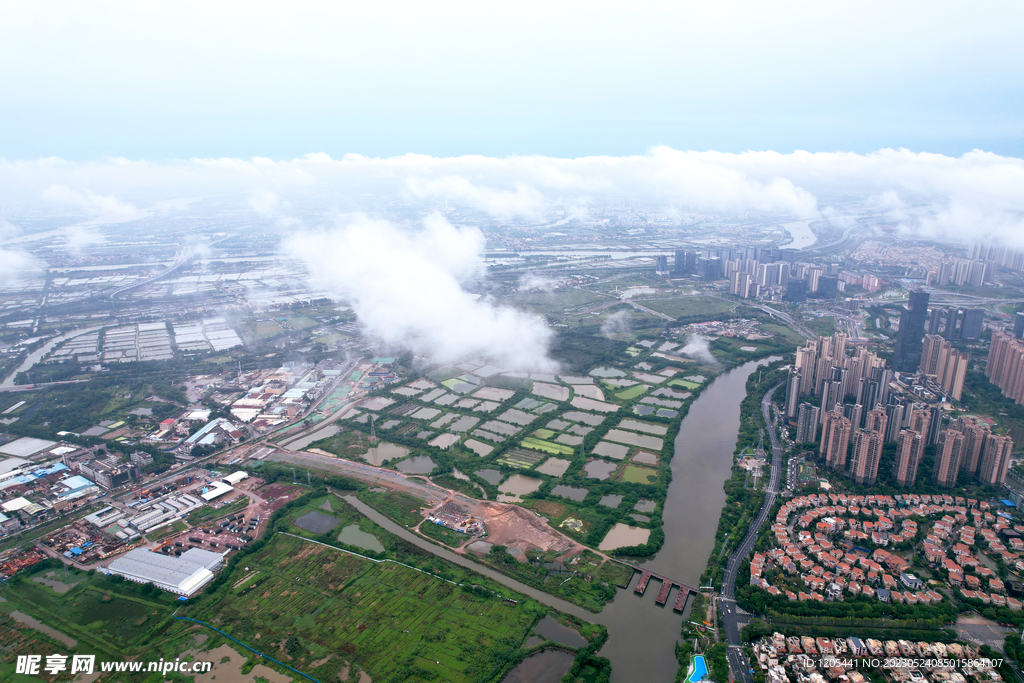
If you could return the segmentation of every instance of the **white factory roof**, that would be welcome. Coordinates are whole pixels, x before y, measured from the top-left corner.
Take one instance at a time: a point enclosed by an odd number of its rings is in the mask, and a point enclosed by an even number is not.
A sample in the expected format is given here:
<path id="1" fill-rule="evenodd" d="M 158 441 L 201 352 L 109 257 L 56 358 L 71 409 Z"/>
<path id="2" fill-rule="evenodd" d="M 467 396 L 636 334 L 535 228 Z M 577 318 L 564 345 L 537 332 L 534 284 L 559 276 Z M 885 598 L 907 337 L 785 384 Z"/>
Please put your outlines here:
<path id="1" fill-rule="evenodd" d="M 225 477 L 223 481 L 229 484 L 234 485 L 240 482 L 248 477 L 247 473 L 243 471 L 237 471 Z"/>
<path id="2" fill-rule="evenodd" d="M 186 553 L 179 558 L 156 553 L 144 548 L 138 548 L 130 551 L 110 564 L 109 571 L 130 580 L 142 583 L 152 583 L 162 589 L 186 596 L 192 595 L 213 578 L 213 573 L 205 566 L 206 562 L 196 562 L 203 556 L 193 556 L 193 559 L 185 559 Z M 219 562 L 223 560 L 219 554 L 202 551 L 207 554 L 216 556 Z"/>
<path id="3" fill-rule="evenodd" d="M 30 501 L 23 497 L 18 497 L 3 503 L 0 507 L 4 512 L 8 512 L 20 510 L 32 504 Z"/>
<path id="4" fill-rule="evenodd" d="M 28 464 L 28 461 L 24 459 L 16 457 L 11 457 L 0 461 L 0 475 L 5 475 L 13 472 L 20 473 L 20 468 L 24 465 Z"/>
<path id="5" fill-rule="evenodd" d="M 220 566 L 223 562 L 224 558 L 222 554 L 199 548 L 191 548 L 182 554 L 178 559 L 198 564 L 209 570 L 213 570 Z"/>
<path id="6" fill-rule="evenodd" d="M 220 481 L 211 482 L 209 489 L 206 493 L 201 494 L 201 497 L 204 501 L 209 502 L 233 490 L 232 486 Z"/>
<path id="7" fill-rule="evenodd" d="M 22 457 L 29 457 L 46 449 L 57 445 L 58 442 L 41 439 L 28 437 L 24 437 L 0 446 L 0 453 L 7 455 Z"/>

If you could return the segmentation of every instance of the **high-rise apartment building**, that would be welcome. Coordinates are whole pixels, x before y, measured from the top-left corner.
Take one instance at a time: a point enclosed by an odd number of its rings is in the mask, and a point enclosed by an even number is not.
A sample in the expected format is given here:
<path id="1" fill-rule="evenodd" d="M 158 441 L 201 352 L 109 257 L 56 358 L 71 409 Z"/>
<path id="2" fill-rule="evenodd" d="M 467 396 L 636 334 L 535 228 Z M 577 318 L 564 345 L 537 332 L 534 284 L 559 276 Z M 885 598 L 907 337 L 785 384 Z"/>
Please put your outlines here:
<path id="1" fill-rule="evenodd" d="M 731 274 L 729 281 L 730 283 L 730 294 L 743 298 L 749 298 L 757 296 L 758 286 L 750 274 L 740 271 L 736 271 Z"/>
<path id="2" fill-rule="evenodd" d="M 909 487 L 915 485 L 917 472 L 925 442 L 920 433 L 907 429 L 900 432 L 897 441 L 897 449 L 894 470 L 894 476 L 899 486 Z"/>
<path id="3" fill-rule="evenodd" d="M 962 416 L 957 419 L 954 428 L 965 436 L 961 459 L 961 470 L 970 475 L 976 475 L 979 469 L 983 450 L 986 440 L 991 436 L 989 427 L 973 416 Z"/>
<path id="4" fill-rule="evenodd" d="M 801 374 L 800 396 L 806 396 L 811 394 L 814 386 L 814 374 L 816 366 L 817 352 L 817 342 L 812 340 L 807 342 L 806 346 L 797 348 L 795 356 L 795 367 Z"/>
<path id="5" fill-rule="evenodd" d="M 794 366 L 790 368 L 787 384 L 787 388 L 785 401 L 785 418 L 790 421 L 796 418 L 799 403 L 800 393 L 801 375 L 800 370 Z"/>
<path id="6" fill-rule="evenodd" d="M 819 422 L 818 416 L 819 412 L 818 407 L 806 402 L 800 404 L 797 425 L 796 443 L 811 443 L 817 440 L 817 430 Z"/>
<path id="7" fill-rule="evenodd" d="M 938 447 L 933 468 L 933 481 L 941 487 L 952 488 L 956 483 L 963 447 L 963 434 L 955 429 L 947 429 L 940 434 Z"/>
<path id="8" fill-rule="evenodd" d="M 930 410 L 924 407 L 914 408 L 911 413 L 908 429 L 921 435 L 926 441 L 929 433 L 930 423 L 932 418 Z"/>
<path id="9" fill-rule="evenodd" d="M 865 429 L 878 432 L 884 437 L 887 431 L 888 419 L 885 409 L 880 406 L 876 406 L 875 408 L 867 412 L 865 419 Z"/>
<path id="10" fill-rule="evenodd" d="M 939 335 L 925 335 L 919 371 L 932 378 L 955 400 L 960 400 L 970 358 L 969 355 L 953 348 L 950 342 Z"/>
<path id="11" fill-rule="evenodd" d="M 858 429 L 855 433 L 852 458 L 850 463 L 849 472 L 856 483 L 870 486 L 875 483 L 883 445 L 883 437 L 882 433 L 865 429 Z"/>
<path id="12" fill-rule="evenodd" d="M 1002 486 L 1005 482 L 1013 446 L 1012 439 L 1008 436 L 989 436 L 985 441 L 978 474 L 978 478 L 981 483 L 996 486 Z"/>
<path id="13" fill-rule="evenodd" d="M 886 442 L 891 442 L 896 441 L 899 432 L 903 427 L 905 411 L 910 410 L 902 396 L 892 396 L 889 403 L 883 408 L 887 417 L 887 429 L 884 437 Z"/>
<path id="14" fill-rule="evenodd" d="M 1024 340 L 1016 339 L 1011 335 L 1004 332 L 993 332 L 986 367 L 985 373 L 991 383 L 1001 389 L 1003 396 L 1010 398 L 1018 404 L 1024 404 Z"/>
<path id="15" fill-rule="evenodd" d="M 848 449 L 852 426 L 849 420 L 843 416 L 842 411 L 833 411 L 826 414 L 820 447 L 820 453 L 825 459 L 825 465 L 831 469 L 844 470 L 846 463 Z"/>

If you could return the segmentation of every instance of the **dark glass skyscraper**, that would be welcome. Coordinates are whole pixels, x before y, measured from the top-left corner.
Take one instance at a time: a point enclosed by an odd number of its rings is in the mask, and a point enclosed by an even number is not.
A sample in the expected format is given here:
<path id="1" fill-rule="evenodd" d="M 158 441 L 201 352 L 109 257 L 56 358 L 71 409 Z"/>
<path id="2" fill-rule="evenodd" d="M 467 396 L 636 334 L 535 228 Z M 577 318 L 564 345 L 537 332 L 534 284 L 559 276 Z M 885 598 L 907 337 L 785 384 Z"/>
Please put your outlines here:
<path id="1" fill-rule="evenodd" d="M 901 313 L 894 357 L 894 369 L 900 372 L 917 373 L 922 353 L 924 332 L 929 298 L 929 293 L 924 291 L 912 291 L 909 296 L 909 308 Z"/>

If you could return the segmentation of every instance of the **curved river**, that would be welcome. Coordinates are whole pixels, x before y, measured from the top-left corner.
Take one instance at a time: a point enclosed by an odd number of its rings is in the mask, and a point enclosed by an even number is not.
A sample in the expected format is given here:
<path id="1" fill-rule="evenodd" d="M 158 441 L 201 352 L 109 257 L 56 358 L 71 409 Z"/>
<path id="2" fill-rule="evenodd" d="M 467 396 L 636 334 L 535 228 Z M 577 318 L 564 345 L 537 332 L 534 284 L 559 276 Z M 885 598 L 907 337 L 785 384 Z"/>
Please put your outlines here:
<path id="1" fill-rule="evenodd" d="M 666 538 L 662 551 L 642 565 L 656 572 L 696 587 L 714 546 L 714 539 L 725 496 L 723 485 L 730 474 L 739 426 L 739 409 L 748 376 L 771 359 L 749 362 L 717 377 L 692 404 L 680 427 L 672 463 L 672 478 L 663 515 Z M 672 609 L 677 589 L 672 590 L 665 607 L 658 607 L 654 601 L 661 584 L 654 580 L 642 597 L 632 591 L 639 574 L 635 574 L 628 588 L 619 592 L 600 614 L 595 614 L 513 580 L 467 558 L 443 549 L 407 531 L 353 497 L 346 497 L 347 501 L 387 530 L 437 555 L 478 572 L 552 607 L 586 620 L 603 624 L 609 629 L 609 639 L 600 654 L 611 659 L 613 683 L 672 681 L 678 668 L 674 647 L 680 634 L 682 617 Z"/>

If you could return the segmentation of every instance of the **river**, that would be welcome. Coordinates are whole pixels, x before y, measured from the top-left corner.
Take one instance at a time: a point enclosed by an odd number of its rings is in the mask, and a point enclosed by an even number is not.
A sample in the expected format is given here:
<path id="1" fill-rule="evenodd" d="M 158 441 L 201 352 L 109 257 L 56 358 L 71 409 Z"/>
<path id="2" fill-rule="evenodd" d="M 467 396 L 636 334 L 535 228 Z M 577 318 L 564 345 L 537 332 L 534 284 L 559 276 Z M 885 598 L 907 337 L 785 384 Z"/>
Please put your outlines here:
<path id="1" fill-rule="evenodd" d="M 0 386 L 0 390 L 9 390 L 16 387 L 14 380 L 18 373 L 28 371 L 46 355 L 46 354 L 62 341 L 101 329 L 103 326 L 94 326 L 72 331 L 53 338 L 47 342 L 41 347 L 27 356 L 20 366 L 11 372 L 9 376 L 5 378 Z"/>
<path id="2" fill-rule="evenodd" d="M 725 497 L 723 484 L 730 475 L 739 426 L 739 406 L 745 395 L 745 384 L 749 375 L 770 359 L 749 362 L 717 377 L 692 404 L 680 427 L 671 466 L 673 475 L 663 516 L 666 539 L 662 551 L 642 565 L 658 573 L 697 587 L 714 545 L 714 538 Z M 628 588 L 619 592 L 600 614 L 595 614 L 513 580 L 470 559 L 443 549 L 409 532 L 354 498 L 346 497 L 347 501 L 387 530 L 441 557 L 475 570 L 540 602 L 583 619 L 605 625 L 609 632 L 609 639 L 600 654 L 611 659 L 613 683 L 640 681 L 672 681 L 678 668 L 674 647 L 680 633 L 682 617 L 672 609 L 677 589 L 673 589 L 665 607 L 658 607 L 654 601 L 661 583 L 652 581 L 644 596 L 637 596 L 632 590 L 640 574 L 635 574 Z"/>
<path id="3" fill-rule="evenodd" d="M 810 229 L 809 224 L 811 221 L 806 220 L 783 224 L 783 228 L 790 233 L 792 240 L 789 244 L 783 244 L 783 248 L 799 250 L 805 249 L 814 244 L 817 240 L 816 234 Z"/>
<path id="4" fill-rule="evenodd" d="M 717 377 L 692 404 L 680 427 L 671 464 L 672 478 L 663 514 L 665 543 L 657 555 L 640 566 L 697 588 L 714 546 L 714 540 L 725 497 L 723 485 L 730 475 L 739 426 L 739 406 L 745 395 L 746 380 L 755 369 L 770 362 L 765 359 L 747 363 Z M 632 591 L 640 575 L 636 573 L 628 588 L 617 595 L 595 619 L 609 629 L 609 639 L 600 654 L 612 660 L 612 682 L 641 681 L 672 681 L 678 668 L 674 647 L 680 633 L 682 617 L 672 609 L 678 588 L 672 590 L 664 608 L 653 603 L 661 584 L 653 580 L 642 598 Z"/>

